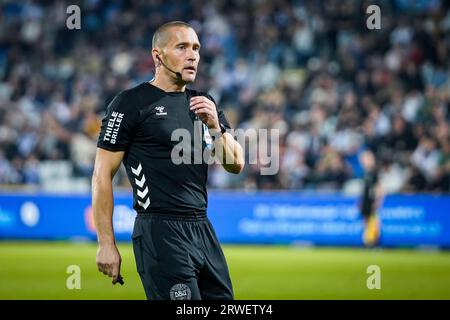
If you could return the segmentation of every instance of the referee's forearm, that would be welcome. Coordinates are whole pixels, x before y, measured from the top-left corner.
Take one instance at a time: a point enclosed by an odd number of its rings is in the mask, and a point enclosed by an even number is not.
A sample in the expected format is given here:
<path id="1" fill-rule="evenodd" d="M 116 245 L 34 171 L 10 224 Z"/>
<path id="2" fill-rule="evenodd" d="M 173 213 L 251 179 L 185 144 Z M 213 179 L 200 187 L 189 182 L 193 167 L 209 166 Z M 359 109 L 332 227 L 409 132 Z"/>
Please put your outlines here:
<path id="1" fill-rule="evenodd" d="M 109 178 L 100 176 L 94 173 L 92 181 L 92 200 L 93 212 L 97 235 L 98 242 L 100 246 L 114 245 L 115 242 L 112 219 L 113 213 L 113 199 L 112 182 Z"/>
<path id="2" fill-rule="evenodd" d="M 215 155 L 217 156 L 225 170 L 231 173 L 238 174 L 243 170 L 244 166 L 244 161 L 243 150 L 240 144 L 228 133 L 224 133 L 219 139 L 215 139 Z"/>

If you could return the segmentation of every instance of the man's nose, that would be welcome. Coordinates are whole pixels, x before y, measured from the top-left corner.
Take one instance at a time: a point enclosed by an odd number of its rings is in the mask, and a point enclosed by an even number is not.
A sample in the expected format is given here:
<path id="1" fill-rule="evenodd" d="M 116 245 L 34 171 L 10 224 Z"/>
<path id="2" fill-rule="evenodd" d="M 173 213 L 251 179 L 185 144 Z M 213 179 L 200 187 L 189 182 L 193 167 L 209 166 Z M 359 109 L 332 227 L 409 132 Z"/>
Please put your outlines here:
<path id="1" fill-rule="evenodd" d="M 191 49 L 189 51 L 188 49 L 188 54 L 187 59 L 190 61 L 195 62 L 198 58 L 198 54 L 195 50 Z"/>

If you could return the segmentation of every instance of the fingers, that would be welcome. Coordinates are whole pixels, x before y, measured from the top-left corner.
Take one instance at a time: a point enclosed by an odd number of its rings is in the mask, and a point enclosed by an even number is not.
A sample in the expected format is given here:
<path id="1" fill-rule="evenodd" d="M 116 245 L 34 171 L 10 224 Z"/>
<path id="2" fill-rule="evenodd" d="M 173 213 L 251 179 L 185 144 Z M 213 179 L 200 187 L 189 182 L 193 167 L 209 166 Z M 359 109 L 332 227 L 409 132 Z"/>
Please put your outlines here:
<path id="1" fill-rule="evenodd" d="M 120 272 L 120 261 L 117 263 L 97 263 L 98 269 L 100 273 L 101 271 L 104 275 L 108 275 L 110 277 L 117 277 L 117 276 Z"/>
<path id="2" fill-rule="evenodd" d="M 204 96 L 193 96 L 195 97 L 191 97 L 190 101 L 191 105 L 203 102 L 212 105 L 214 105 L 214 102 L 213 102 Z"/>
<path id="3" fill-rule="evenodd" d="M 203 107 L 193 110 L 195 114 L 205 114 L 209 115 L 214 116 L 214 114 L 213 110 L 212 110 L 208 108 Z"/>
<path id="4" fill-rule="evenodd" d="M 119 252 L 115 246 L 113 247 L 99 247 L 97 254 L 96 262 L 99 271 L 113 279 L 113 284 L 119 282 L 123 282 L 120 276 L 121 258 Z"/>
<path id="5" fill-rule="evenodd" d="M 109 275 L 111 272 L 111 268 L 109 264 L 99 263 L 97 264 L 99 272 L 101 272 L 105 275 L 106 275 L 110 276 Z"/>
<path id="6" fill-rule="evenodd" d="M 200 120 L 208 125 L 208 127 L 217 122 L 218 117 L 215 108 L 213 109 L 209 107 L 205 107 L 203 103 L 202 103 L 200 104 L 199 104 L 195 107 L 191 107 L 191 109 L 195 114 L 199 116 Z"/>
<path id="7" fill-rule="evenodd" d="M 103 274 L 107 275 L 107 264 L 99 263 L 97 263 L 98 271 L 103 273 Z"/>
<path id="8" fill-rule="evenodd" d="M 215 110 L 215 104 L 210 100 L 205 97 L 201 96 L 196 96 L 198 97 L 192 97 L 190 101 L 190 109 L 193 110 L 194 110 L 201 107 L 206 107 L 212 110 Z"/>
<path id="9" fill-rule="evenodd" d="M 198 113 L 200 109 L 208 110 L 208 113 L 214 114 L 216 112 L 215 107 L 212 107 L 203 103 L 201 103 L 191 106 L 190 110 L 196 113 Z"/>
<path id="10" fill-rule="evenodd" d="M 118 280 L 120 273 L 120 263 L 116 263 L 112 265 L 110 277 L 112 277 L 112 283 L 115 284 L 119 281 Z"/>
<path id="11" fill-rule="evenodd" d="M 195 114 L 199 116 L 200 120 L 208 125 L 209 128 L 212 125 L 217 122 L 218 117 L 216 108 L 214 102 L 203 96 L 197 96 L 191 98 L 190 103 L 190 110 L 194 112 Z"/>

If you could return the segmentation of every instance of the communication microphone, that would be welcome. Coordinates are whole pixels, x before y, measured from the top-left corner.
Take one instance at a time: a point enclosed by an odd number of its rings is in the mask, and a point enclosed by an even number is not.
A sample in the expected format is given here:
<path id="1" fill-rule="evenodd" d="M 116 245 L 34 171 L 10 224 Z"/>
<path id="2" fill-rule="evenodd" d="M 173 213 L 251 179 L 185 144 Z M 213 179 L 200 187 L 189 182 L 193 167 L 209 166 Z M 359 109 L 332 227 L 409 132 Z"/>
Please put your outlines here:
<path id="1" fill-rule="evenodd" d="M 158 54 L 158 59 L 163 66 L 168 70 L 173 73 L 177 76 L 177 79 L 182 79 L 182 74 L 179 72 L 177 72 L 168 67 L 162 60 Z"/>

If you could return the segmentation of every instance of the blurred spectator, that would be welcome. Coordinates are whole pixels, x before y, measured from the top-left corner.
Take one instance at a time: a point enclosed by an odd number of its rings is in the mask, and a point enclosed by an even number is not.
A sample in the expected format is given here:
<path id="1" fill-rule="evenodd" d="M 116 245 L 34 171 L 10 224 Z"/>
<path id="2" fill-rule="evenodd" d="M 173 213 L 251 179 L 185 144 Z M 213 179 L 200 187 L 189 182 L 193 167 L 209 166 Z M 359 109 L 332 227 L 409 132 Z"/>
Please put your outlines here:
<path id="1" fill-rule="evenodd" d="M 237 178 L 224 173 L 219 166 L 211 166 L 210 183 L 216 188 L 339 190 L 352 179 L 360 179 L 363 172 L 356 156 L 362 148 L 369 147 L 382 164 L 380 182 L 387 191 L 449 192 L 450 114 L 450 6 L 448 1 L 376 1 L 383 13 L 382 30 L 367 30 L 365 23 L 367 1 L 272 1 L 268 0 L 252 1 L 218 0 L 206 3 L 198 0 L 184 2 L 172 0 L 132 1 L 88 1 L 81 4 L 81 30 L 68 30 L 65 25 L 67 1 L 7 1 L 0 2 L 0 184 L 43 185 L 41 167 L 47 160 L 64 162 L 72 168 L 70 174 L 73 179 L 82 179 L 88 189 L 100 119 L 112 98 L 122 90 L 152 78 L 153 64 L 150 54 L 151 38 L 156 27 L 166 21 L 179 19 L 189 22 L 196 28 L 202 43 L 202 58 L 195 88 L 209 91 L 239 129 L 279 129 L 280 169 L 278 175 L 260 176 L 261 159 L 247 167 L 243 175 Z M 119 175 L 117 184 L 128 185 L 123 175 Z M 267 149 L 276 141 L 268 140 Z"/>

